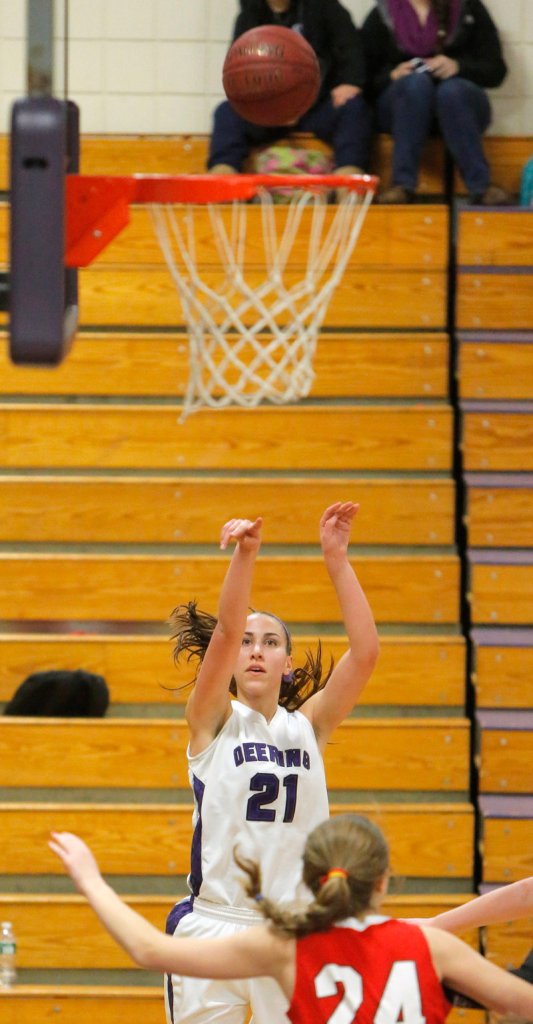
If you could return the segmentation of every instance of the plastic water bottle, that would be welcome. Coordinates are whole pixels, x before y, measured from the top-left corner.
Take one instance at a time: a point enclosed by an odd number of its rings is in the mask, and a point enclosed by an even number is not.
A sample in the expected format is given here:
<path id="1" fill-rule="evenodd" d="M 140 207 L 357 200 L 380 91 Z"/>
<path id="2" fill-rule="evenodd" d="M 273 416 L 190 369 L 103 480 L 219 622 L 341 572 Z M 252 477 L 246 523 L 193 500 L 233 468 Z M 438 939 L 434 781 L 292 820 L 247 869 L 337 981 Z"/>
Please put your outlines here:
<path id="1" fill-rule="evenodd" d="M 0 924 L 0 988 L 10 988 L 14 983 L 16 979 L 16 968 L 15 964 L 16 954 L 16 943 L 12 923 L 5 921 Z"/>

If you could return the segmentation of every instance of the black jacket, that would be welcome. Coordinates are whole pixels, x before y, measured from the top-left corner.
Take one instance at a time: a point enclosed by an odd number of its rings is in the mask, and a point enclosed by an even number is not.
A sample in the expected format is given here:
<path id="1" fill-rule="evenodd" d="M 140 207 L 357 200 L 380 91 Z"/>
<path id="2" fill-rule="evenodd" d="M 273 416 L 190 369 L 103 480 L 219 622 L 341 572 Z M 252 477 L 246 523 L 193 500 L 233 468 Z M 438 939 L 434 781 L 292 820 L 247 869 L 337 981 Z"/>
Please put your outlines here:
<path id="1" fill-rule="evenodd" d="M 356 28 L 348 11 L 338 0 L 292 0 L 287 15 L 277 17 L 264 0 L 241 0 L 241 11 L 237 17 L 233 35 L 233 40 L 250 29 L 263 24 L 279 24 L 287 26 L 302 25 L 301 33 L 317 54 L 321 70 L 321 87 L 319 99 L 323 99 L 336 85 L 349 84 L 362 88 L 365 84 L 364 61 L 360 32 Z"/>
<path id="2" fill-rule="evenodd" d="M 492 88 L 500 85 L 507 73 L 497 29 L 489 13 L 481 0 L 462 0 L 461 11 L 457 28 L 452 38 L 446 41 L 443 51 L 446 55 L 458 61 L 460 76 L 484 88 Z M 370 89 L 374 96 L 378 94 L 390 83 L 390 72 L 400 63 L 418 55 L 407 53 L 399 48 L 396 42 L 391 21 L 388 15 L 387 0 L 376 0 L 376 7 L 368 14 L 361 29 Z"/>

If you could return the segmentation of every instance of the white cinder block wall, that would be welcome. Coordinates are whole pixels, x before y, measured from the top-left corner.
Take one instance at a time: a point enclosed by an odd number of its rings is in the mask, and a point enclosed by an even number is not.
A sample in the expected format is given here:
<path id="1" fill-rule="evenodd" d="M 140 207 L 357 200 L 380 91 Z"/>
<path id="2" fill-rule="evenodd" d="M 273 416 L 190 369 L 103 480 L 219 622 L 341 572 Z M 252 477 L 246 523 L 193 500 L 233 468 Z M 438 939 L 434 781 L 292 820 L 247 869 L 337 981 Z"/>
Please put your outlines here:
<path id="1" fill-rule="evenodd" d="M 87 133 L 124 133 L 143 134 L 204 133 L 210 130 L 212 108 L 222 98 L 221 69 L 239 0 L 68 0 L 68 94 L 81 106 L 82 130 Z M 533 134 L 533 0 L 485 0 L 500 30 L 510 71 L 503 86 L 492 92 L 494 134 L 509 135 Z M 7 131 L 12 100 L 26 93 L 26 0 L 0 0 L 0 92 L 1 116 L 0 131 Z M 56 0 L 55 31 L 57 38 L 55 57 L 55 93 L 65 94 L 64 0 Z M 343 0 L 357 24 L 361 22 L 373 0 Z"/>

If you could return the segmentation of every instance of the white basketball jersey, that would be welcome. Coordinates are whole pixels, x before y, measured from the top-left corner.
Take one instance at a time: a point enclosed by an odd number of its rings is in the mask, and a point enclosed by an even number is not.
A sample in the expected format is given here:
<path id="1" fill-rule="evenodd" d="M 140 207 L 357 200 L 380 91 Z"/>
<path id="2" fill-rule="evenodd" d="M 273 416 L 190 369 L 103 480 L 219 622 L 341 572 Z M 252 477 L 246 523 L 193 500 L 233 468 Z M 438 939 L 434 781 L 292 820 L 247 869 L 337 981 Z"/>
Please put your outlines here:
<path id="1" fill-rule="evenodd" d="M 189 759 L 189 775 L 195 802 L 189 885 L 193 894 L 203 899 L 236 907 L 251 907 L 242 889 L 243 875 L 233 860 L 233 847 L 261 864 L 263 894 L 279 902 L 292 901 L 296 896 L 309 900 L 307 890 L 300 885 L 303 847 L 309 830 L 329 817 L 328 802 L 323 761 L 311 724 L 303 714 L 279 707 L 270 723 L 259 713 L 234 699 L 231 715 L 219 734 L 203 752 Z"/>

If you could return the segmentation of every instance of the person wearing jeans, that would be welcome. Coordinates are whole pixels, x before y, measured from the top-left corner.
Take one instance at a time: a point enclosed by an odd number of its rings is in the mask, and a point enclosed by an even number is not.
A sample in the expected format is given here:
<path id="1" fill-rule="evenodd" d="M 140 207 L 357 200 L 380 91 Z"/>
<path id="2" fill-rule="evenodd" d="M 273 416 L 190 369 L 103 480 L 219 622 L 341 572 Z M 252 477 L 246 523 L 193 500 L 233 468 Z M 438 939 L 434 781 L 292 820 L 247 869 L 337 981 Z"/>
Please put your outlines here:
<path id="1" fill-rule="evenodd" d="M 321 71 L 321 88 L 315 104 L 297 121 L 289 125 L 266 127 L 253 124 L 236 113 L 228 101 L 224 101 L 215 109 L 207 166 L 211 173 L 233 173 L 242 171 L 246 159 L 253 147 L 269 145 L 295 132 L 310 133 L 332 146 L 335 171 L 346 174 L 357 173 L 368 168 L 371 127 L 370 112 L 363 95 L 365 81 L 364 62 L 360 35 L 347 9 L 337 0 L 240 0 L 241 9 L 234 26 L 233 41 L 248 30 L 263 25 L 278 25 L 298 31 L 316 51 Z"/>
<path id="2" fill-rule="evenodd" d="M 437 128 L 461 174 L 472 202 L 489 206 L 509 203 L 509 197 L 503 189 L 491 182 L 489 166 L 483 150 L 483 135 L 491 122 L 491 108 L 485 89 L 500 85 L 507 72 L 496 27 L 481 0 L 376 0 L 376 5 L 363 23 L 362 32 L 371 90 L 375 104 L 377 128 L 393 137 L 392 177 L 390 186 L 381 193 L 380 203 L 411 202 L 416 188 L 422 149 L 429 135 Z"/>

